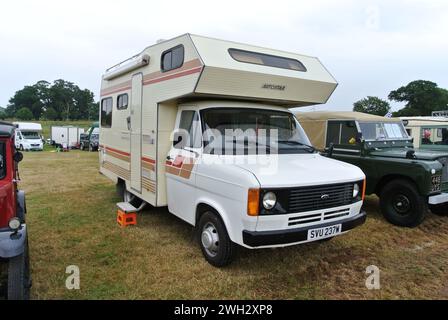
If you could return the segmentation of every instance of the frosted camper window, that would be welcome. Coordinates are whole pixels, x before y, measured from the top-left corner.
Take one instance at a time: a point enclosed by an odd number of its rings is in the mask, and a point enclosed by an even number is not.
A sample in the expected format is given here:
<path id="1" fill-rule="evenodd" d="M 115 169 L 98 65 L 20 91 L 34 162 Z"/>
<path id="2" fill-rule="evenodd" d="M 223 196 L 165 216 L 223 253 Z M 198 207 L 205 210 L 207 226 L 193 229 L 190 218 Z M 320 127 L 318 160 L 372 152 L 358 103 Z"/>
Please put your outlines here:
<path id="1" fill-rule="evenodd" d="M 299 61 L 295 59 L 288 58 L 271 55 L 254 52 L 237 49 L 229 49 L 228 51 L 232 58 L 239 62 L 248 63 L 273 67 L 292 70 L 306 72 L 307 70 L 303 64 Z"/>
<path id="2" fill-rule="evenodd" d="M 161 63 L 161 68 L 162 72 L 164 72 L 179 68 L 183 65 L 184 59 L 184 47 L 181 45 L 168 50 L 163 53 L 162 52 Z"/>
<path id="3" fill-rule="evenodd" d="M 110 98 L 106 98 L 102 100 L 101 105 L 101 126 L 103 127 L 110 128 L 112 124 L 112 110 L 113 100 L 110 96 Z"/>
<path id="4" fill-rule="evenodd" d="M 128 105 L 128 94 L 122 94 L 118 96 L 117 101 L 117 109 L 119 110 L 123 110 L 127 109 Z"/>

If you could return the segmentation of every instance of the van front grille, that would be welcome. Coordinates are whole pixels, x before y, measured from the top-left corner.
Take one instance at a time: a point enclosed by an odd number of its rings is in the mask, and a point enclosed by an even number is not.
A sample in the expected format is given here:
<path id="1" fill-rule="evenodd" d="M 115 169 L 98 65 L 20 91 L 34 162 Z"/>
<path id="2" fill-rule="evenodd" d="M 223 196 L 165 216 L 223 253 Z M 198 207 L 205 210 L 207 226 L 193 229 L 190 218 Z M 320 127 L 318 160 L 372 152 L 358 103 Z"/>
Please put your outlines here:
<path id="1" fill-rule="evenodd" d="M 353 183 L 345 183 L 341 184 L 305 187 L 291 189 L 289 193 L 289 208 L 288 212 L 292 213 L 296 213 L 319 210 L 337 207 L 351 204 L 353 199 Z"/>

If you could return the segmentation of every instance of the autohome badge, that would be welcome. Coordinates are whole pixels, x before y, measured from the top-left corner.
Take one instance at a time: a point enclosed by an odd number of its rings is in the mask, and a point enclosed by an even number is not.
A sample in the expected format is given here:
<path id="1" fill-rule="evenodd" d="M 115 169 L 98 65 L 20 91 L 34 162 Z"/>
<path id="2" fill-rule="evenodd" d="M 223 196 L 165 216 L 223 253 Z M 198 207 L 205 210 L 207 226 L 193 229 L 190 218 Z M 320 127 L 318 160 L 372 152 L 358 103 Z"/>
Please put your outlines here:
<path id="1" fill-rule="evenodd" d="M 262 89 L 266 89 L 275 90 L 284 91 L 286 88 L 286 86 L 284 85 L 266 84 L 265 83 L 262 87 Z"/>

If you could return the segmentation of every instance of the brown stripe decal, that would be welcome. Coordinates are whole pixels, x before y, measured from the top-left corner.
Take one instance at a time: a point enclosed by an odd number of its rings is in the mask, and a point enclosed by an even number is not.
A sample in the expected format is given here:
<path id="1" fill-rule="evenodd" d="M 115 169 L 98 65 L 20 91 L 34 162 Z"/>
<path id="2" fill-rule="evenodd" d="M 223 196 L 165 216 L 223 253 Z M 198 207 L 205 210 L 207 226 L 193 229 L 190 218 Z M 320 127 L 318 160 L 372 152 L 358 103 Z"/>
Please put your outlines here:
<path id="1" fill-rule="evenodd" d="M 142 187 L 146 189 L 148 191 L 152 193 L 155 193 L 156 191 L 156 186 L 154 182 L 148 179 L 143 177 L 142 180 Z"/>
<path id="2" fill-rule="evenodd" d="M 143 85 L 150 85 L 156 83 L 173 79 L 201 72 L 203 65 L 199 59 L 196 59 L 185 62 L 181 68 L 162 73 L 161 71 L 154 72 L 146 75 L 143 78 Z M 101 91 L 101 96 L 104 96 L 123 91 L 130 90 L 131 88 L 131 81 L 127 81 L 122 83 L 109 87 Z"/>
<path id="3" fill-rule="evenodd" d="M 119 166 L 110 162 L 106 161 L 105 161 L 102 166 L 106 169 L 110 171 L 120 177 L 126 180 L 130 180 L 130 171 Z"/>

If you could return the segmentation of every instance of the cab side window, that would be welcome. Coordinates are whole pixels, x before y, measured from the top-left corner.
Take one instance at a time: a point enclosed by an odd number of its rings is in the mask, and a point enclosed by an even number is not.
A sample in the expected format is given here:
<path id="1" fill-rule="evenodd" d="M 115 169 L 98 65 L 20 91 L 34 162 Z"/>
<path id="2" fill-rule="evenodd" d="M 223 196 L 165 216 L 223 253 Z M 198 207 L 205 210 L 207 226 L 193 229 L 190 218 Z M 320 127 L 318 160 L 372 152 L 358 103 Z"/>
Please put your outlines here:
<path id="1" fill-rule="evenodd" d="M 185 110 L 187 111 L 182 111 L 179 124 L 179 131 L 176 136 L 181 136 L 182 138 L 179 143 L 174 146 L 179 149 L 186 147 L 195 148 L 201 148 L 201 141 L 198 137 L 199 131 L 198 129 L 199 121 L 198 113 L 193 110 Z"/>
<path id="2" fill-rule="evenodd" d="M 355 121 L 329 121 L 327 127 L 327 132 L 326 147 L 328 147 L 332 144 L 347 145 L 352 145 L 356 144 L 356 140 L 358 133 Z"/>
<path id="3" fill-rule="evenodd" d="M 112 110 L 113 100 L 111 96 L 110 98 L 106 98 L 101 101 L 101 126 L 105 128 L 110 128 L 112 124 Z"/>

